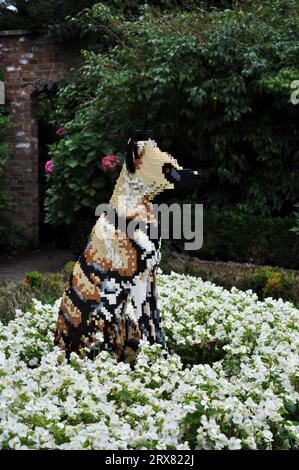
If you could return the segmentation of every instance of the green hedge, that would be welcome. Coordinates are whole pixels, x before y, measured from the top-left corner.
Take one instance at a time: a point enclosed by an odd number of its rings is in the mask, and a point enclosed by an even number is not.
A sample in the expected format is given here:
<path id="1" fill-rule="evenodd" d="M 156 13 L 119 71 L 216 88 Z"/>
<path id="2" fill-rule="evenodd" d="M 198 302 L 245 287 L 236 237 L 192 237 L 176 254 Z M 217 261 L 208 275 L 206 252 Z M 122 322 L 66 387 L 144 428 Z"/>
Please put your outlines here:
<path id="1" fill-rule="evenodd" d="M 279 218 L 275 218 L 264 216 L 258 216 L 240 212 L 235 209 L 218 211 L 214 210 L 204 210 L 204 228 L 203 245 L 202 249 L 193 254 L 203 259 L 244 262 L 249 262 L 262 265 L 268 264 L 288 268 L 299 269 L 299 238 L 293 233 L 290 230 L 293 225 L 293 217 Z"/>

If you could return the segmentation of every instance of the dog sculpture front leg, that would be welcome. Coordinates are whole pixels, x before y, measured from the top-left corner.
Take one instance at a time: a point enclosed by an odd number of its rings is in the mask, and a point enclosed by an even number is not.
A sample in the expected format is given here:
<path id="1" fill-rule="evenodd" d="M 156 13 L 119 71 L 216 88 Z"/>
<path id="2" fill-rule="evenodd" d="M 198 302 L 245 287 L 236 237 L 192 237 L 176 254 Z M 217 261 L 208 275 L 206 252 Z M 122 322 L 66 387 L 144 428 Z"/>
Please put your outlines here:
<path id="1" fill-rule="evenodd" d="M 158 307 L 158 299 L 156 281 L 156 271 L 152 270 L 149 275 L 147 283 L 147 289 L 146 308 L 145 310 L 146 314 L 149 310 L 150 316 L 150 324 L 154 333 L 149 336 L 149 340 L 151 344 L 156 343 L 161 344 L 164 349 L 168 350 L 166 343 L 165 336 L 162 327 L 161 315 L 160 311 Z"/>
<path id="2" fill-rule="evenodd" d="M 131 292 L 132 301 L 135 312 L 135 314 L 141 334 L 143 339 L 148 341 L 152 344 L 156 343 L 160 344 L 167 352 L 168 350 L 164 334 L 162 328 L 160 312 L 157 305 L 156 273 L 154 269 L 138 277 L 135 281 L 132 287 Z"/>

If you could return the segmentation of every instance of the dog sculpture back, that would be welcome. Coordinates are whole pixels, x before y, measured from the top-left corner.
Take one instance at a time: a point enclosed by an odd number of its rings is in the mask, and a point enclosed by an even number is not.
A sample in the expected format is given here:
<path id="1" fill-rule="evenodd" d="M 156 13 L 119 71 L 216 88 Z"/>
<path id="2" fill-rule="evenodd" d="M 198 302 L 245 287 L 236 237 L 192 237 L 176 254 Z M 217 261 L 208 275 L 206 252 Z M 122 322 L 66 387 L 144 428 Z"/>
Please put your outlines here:
<path id="1" fill-rule="evenodd" d="M 158 233 L 158 222 L 153 215 L 152 202 L 155 196 L 178 185 L 186 186 L 195 173 L 190 170 L 183 170 L 174 158 L 158 148 L 151 131 L 136 131 L 128 143 L 126 159 L 114 189 L 110 202 L 109 210 L 102 213 L 94 226 L 85 249 L 75 265 L 61 301 L 54 343 L 66 352 L 67 357 L 73 352 L 93 358 L 100 350 L 107 350 L 116 360 L 132 363 L 136 356 L 140 339 L 148 340 L 151 344 L 158 343 L 167 351 L 167 347 L 162 329 L 160 313 L 157 304 L 156 268 L 159 263 L 161 242 L 159 237 L 151 238 L 152 233 Z M 130 298 L 134 309 L 135 319 L 125 316 L 127 303 Z"/>

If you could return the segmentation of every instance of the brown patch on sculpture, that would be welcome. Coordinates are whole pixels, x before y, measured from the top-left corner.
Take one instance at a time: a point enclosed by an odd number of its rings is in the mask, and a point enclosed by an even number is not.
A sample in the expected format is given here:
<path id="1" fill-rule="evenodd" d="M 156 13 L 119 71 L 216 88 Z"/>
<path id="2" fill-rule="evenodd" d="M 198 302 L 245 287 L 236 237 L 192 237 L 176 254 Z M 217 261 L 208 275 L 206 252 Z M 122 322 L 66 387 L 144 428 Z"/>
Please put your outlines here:
<path id="1" fill-rule="evenodd" d="M 155 290 L 156 286 L 156 271 L 154 270 L 152 274 L 152 281 L 153 287 Z"/>
<path id="2" fill-rule="evenodd" d="M 103 319 L 99 319 L 101 320 L 97 320 L 96 323 L 96 327 L 97 331 L 102 332 L 104 331 L 105 327 L 105 320 Z"/>
<path id="3" fill-rule="evenodd" d="M 130 215 L 130 219 L 134 220 L 135 221 L 145 221 L 146 223 L 150 223 L 152 219 L 151 208 L 152 206 L 150 202 L 146 196 L 145 197 L 141 199 L 140 203 L 136 206 L 136 211 Z"/>
<path id="4" fill-rule="evenodd" d="M 115 347 L 114 347 L 116 355 L 115 359 L 119 360 L 122 354 L 125 342 L 126 328 L 126 323 L 125 319 L 122 319 L 120 323 L 119 327 L 115 335 L 115 341 L 114 343 Z"/>
<path id="5" fill-rule="evenodd" d="M 73 303 L 66 293 L 64 293 L 61 303 L 60 308 L 67 316 L 71 323 L 76 327 L 82 322 L 82 318 L 80 310 L 76 307 L 75 307 Z"/>
<path id="6" fill-rule="evenodd" d="M 66 336 L 68 335 L 68 328 L 64 317 L 60 312 L 59 314 L 56 327 L 56 340 L 57 342 L 60 337 L 61 339 L 62 334 Z"/>
<path id="7" fill-rule="evenodd" d="M 135 171 L 141 167 L 142 163 L 142 158 L 144 155 L 144 151 L 145 153 L 144 147 L 142 147 L 138 149 L 138 157 L 136 158 L 135 159 L 134 163 Z"/>
<path id="8" fill-rule="evenodd" d="M 131 347 L 127 346 L 124 348 L 123 357 L 125 359 L 123 359 L 125 363 L 132 364 L 136 359 L 138 352 L 138 350 L 134 351 Z"/>
<path id="9" fill-rule="evenodd" d="M 73 274 L 73 284 L 76 290 L 80 293 L 84 300 L 90 300 L 98 302 L 100 301 L 100 291 L 96 284 L 90 282 L 90 281 L 83 271 L 79 262 L 77 262 L 74 267 Z"/>
<path id="10" fill-rule="evenodd" d="M 133 276 L 137 270 L 137 253 L 128 237 L 124 238 L 122 233 L 117 230 L 118 242 L 120 250 L 120 254 L 124 268 L 118 270 L 119 274 L 123 276 Z"/>
<path id="11" fill-rule="evenodd" d="M 87 248 L 84 253 L 87 264 L 91 265 L 95 264 L 98 265 L 106 271 L 108 271 L 111 269 L 112 265 L 112 263 L 110 263 L 106 262 L 103 258 L 100 258 L 94 250 L 90 248 Z"/>
<path id="12" fill-rule="evenodd" d="M 106 271 L 114 271 L 118 273 L 122 276 L 133 276 L 137 269 L 137 253 L 128 237 L 124 237 L 124 233 L 119 230 L 115 230 L 115 238 L 108 240 L 111 247 L 111 251 L 115 254 L 118 261 L 118 265 L 111 258 L 103 240 L 99 238 L 94 234 L 91 239 L 91 242 L 89 246 L 85 251 L 85 257 L 88 264 L 101 266 Z"/>
<path id="13" fill-rule="evenodd" d="M 100 286 L 101 283 L 101 279 L 93 273 L 91 273 L 90 276 L 90 278 L 96 286 Z"/>
<path id="14" fill-rule="evenodd" d="M 56 339 L 56 345 L 60 347 L 61 350 L 66 351 L 67 349 L 65 342 L 62 337 L 60 337 Z"/>
<path id="15" fill-rule="evenodd" d="M 141 338 L 141 332 L 138 326 L 138 325 L 127 319 L 128 324 L 127 329 L 127 339 L 133 339 L 139 341 Z"/>
<path id="16" fill-rule="evenodd" d="M 96 333 L 94 332 L 92 332 L 89 337 L 89 338 L 91 342 L 91 344 L 96 342 L 97 341 L 96 337 Z"/>
<path id="17" fill-rule="evenodd" d="M 80 340 L 83 345 L 86 346 L 90 346 L 91 344 L 90 338 L 88 336 L 88 338 L 84 335 L 82 336 L 81 336 Z"/>
<path id="18" fill-rule="evenodd" d="M 152 206 L 150 202 L 148 197 L 145 196 L 142 200 L 142 204 L 144 205 L 146 213 L 146 221 L 149 222 L 151 221 L 151 208 Z"/>
<path id="19" fill-rule="evenodd" d="M 109 344 L 114 344 L 115 338 L 116 337 L 115 326 L 114 324 L 110 324 L 108 325 L 107 326 L 107 333 Z"/>

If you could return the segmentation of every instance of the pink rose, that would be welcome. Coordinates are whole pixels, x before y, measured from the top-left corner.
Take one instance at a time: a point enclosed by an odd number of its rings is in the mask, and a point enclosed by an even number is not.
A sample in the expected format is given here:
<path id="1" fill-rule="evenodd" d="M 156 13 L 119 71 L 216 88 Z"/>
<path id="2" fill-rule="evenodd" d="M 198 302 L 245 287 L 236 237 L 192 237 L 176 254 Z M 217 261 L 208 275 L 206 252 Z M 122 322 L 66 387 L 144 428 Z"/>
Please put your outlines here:
<path id="1" fill-rule="evenodd" d="M 114 155 L 108 155 L 102 158 L 102 160 L 101 165 L 103 170 L 106 171 L 113 172 L 117 166 L 120 162 L 120 158 Z"/>
<path id="2" fill-rule="evenodd" d="M 58 135 L 60 137 L 64 135 L 65 133 L 65 129 L 62 127 L 58 128 L 56 131 L 56 135 Z"/>
<path id="3" fill-rule="evenodd" d="M 45 167 L 45 172 L 49 174 L 50 173 L 52 173 L 54 169 L 54 165 L 52 160 L 50 160 L 46 162 Z"/>

